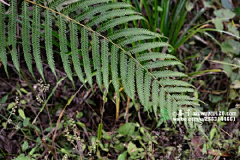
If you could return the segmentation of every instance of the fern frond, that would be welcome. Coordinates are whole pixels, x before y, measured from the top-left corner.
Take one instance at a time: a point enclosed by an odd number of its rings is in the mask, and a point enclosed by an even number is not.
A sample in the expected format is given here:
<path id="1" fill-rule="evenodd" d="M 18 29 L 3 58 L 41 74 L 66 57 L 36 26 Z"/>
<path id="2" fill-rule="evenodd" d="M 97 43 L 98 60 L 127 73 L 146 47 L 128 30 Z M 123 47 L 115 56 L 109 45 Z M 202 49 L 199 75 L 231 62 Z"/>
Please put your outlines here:
<path id="1" fill-rule="evenodd" d="M 141 67 L 137 67 L 136 74 L 136 84 L 138 96 L 139 100 L 140 100 L 141 104 L 145 104 L 144 91 L 144 86 L 143 79 L 144 73 L 142 68 Z"/>
<path id="2" fill-rule="evenodd" d="M 148 50 L 161 47 L 167 47 L 171 46 L 167 43 L 163 42 L 151 42 L 147 43 L 139 44 L 138 45 L 134 47 L 127 51 L 133 53 L 138 53 Z"/>
<path id="3" fill-rule="evenodd" d="M 176 101 L 173 101 L 172 108 L 172 113 L 177 113 L 179 107 L 178 106 Z M 176 118 L 177 116 L 177 114 L 172 114 L 172 118 Z M 175 123 L 177 122 L 173 121 L 174 124 L 177 124 Z"/>
<path id="4" fill-rule="evenodd" d="M 76 24 L 74 22 L 70 22 L 69 26 L 70 30 L 70 36 L 71 50 L 73 65 L 75 71 L 79 79 L 82 83 L 84 83 L 84 79 L 79 58 L 78 45 L 78 32 Z"/>
<path id="5" fill-rule="evenodd" d="M 152 95 L 153 109 L 155 115 L 157 118 L 157 112 L 159 104 L 159 99 L 158 101 L 159 95 L 159 90 L 158 92 L 159 88 L 159 85 L 156 80 L 153 81 L 152 90 Z"/>
<path id="6" fill-rule="evenodd" d="M 28 2 L 24 1 L 22 3 L 22 33 L 23 49 L 25 61 L 29 70 L 33 77 L 34 77 L 33 71 L 32 68 L 32 61 L 31 50 L 29 41 L 30 37 L 30 32 L 29 34 L 30 28 L 29 15 L 29 11 L 28 6 L 29 6 Z"/>
<path id="7" fill-rule="evenodd" d="M 169 118 L 172 119 L 172 118 L 173 108 L 172 110 L 173 106 L 173 100 L 170 94 L 167 94 L 167 109 Z"/>
<path id="8" fill-rule="evenodd" d="M 118 50 L 119 50 L 114 44 L 111 48 L 111 64 L 112 78 L 112 82 L 116 92 L 118 92 L 119 88 L 118 73 Z"/>
<path id="9" fill-rule="evenodd" d="M 159 103 L 160 111 L 164 108 L 165 108 L 166 103 L 165 99 L 166 99 L 165 91 L 164 88 L 160 88 L 160 92 L 159 95 L 160 93 Z"/>
<path id="10" fill-rule="evenodd" d="M 149 101 L 150 96 L 150 92 L 151 80 L 151 76 L 149 76 L 146 72 L 144 80 L 144 110 L 149 111 L 150 107 L 150 99 Z"/>
<path id="11" fill-rule="evenodd" d="M 161 84 L 164 86 L 176 86 L 191 87 L 195 87 L 190 84 L 184 81 L 179 80 L 167 79 L 160 79 L 159 82 Z"/>
<path id="12" fill-rule="evenodd" d="M 81 13 L 74 18 L 77 21 L 81 21 L 87 18 L 90 19 L 94 18 L 95 17 L 94 15 L 98 13 L 106 12 L 107 10 L 121 8 L 128 8 L 133 7 L 130 4 L 117 2 L 111 2 L 113 3 L 103 4 L 97 5 L 88 9 L 82 13 Z"/>
<path id="13" fill-rule="evenodd" d="M 99 44 L 99 40 L 98 36 L 94 33 L 92 35 L 92 45 L 93 59 L 94 69 L 97 70 L 96 77 L 96 79 L 100 89 L 102 90 L 102 82 L 101 69 L 100 54 Z"/>
<path id="14" fill-rule="evenodd" d="M 108 41 L 107 41 L 104 39 L 103 38 L 101 45 L 101 49 L 102 55 L 101 60 L 102 58 L 102 68 L 103 78 L 103 82 L 104 86 L 107 90 L 108 92 L 109 84 L 109 63 L 108 65 L 109 61 L 108 56 L 109 56 L 108 49 Z"/>
<path id="15" fill-rule="evenodd" d="M 171 113 L 182 108 L 182 105 L 186 105 L 197 106 L 199 101 L 185 94 L 194 92 L 194 86 L 176 78 L 188 77 L 184 73 L 176 71 L 172 68 L 177 65 L 182 65 L 177 58 L 169 54 L 153 52 L 150 49 L 159 48 L 173 49 L 169 44 L 162 40 L 164 36 L 144 29 L 136 28 L 129 28 L 128 22 L 132 23 L 137 20 L 146 20 L 136 13 L 129 4 L 114 2 L 111 0 L 80 0 L 64 7 L 61 13 L 53 10 L 63 2 L 62 0 L 54 0 L 49 4 L 50 8 L 34 2 L 26 0 L 34 5 L 33 9 L 32 32 L 32 41 L 34 61 L 36 62 L 37 69 L 43 78 L 43 73 L 42 62 L 40 54 L 40 35 L 42 30 L 40 30 L 40 7 L 45 9 L 44 29 L 45 47 L 48 63 L 55 75 L 55 65 L 53 55 L 54 50 L 52 44 L 60 46 L 60 54 L 64 69 L 69 79 L 73 82 L 70 60 L 73 62 L 74 72 L 76 72 L 80 81 L 84 83 L 84 76 L 92 88 L 93 80 L 92 76 L 96 74 L 96 81 L 102 91 L 103 84 L 107 91 L 112 88 L 108 85 L 112 82 L 115 92 L 119 91 L 120 85 L 122 85 L 127 96 L 134 102 L 136 96 L 144 108 L 144 110 L 149 112 L 153 111 L 156 116 L 160 115 L 164 121 L 173 118 Z M 16 11 L 16 3 L 10 7 L 10 16 L 8 40 L 13 49 L 11 53 L 14 65 L 19 70 L 16 40 Z M 23 3 L 23 29 L 22 33 L 26 33 L 22 39 L 24 47 L 24 53 L 29 53 L 31 50 L 27 38 L 31 32 L 27 31 L 29 20 L 27 3 Z M 53 18 L 55 19 L 55 14 L 57 19 L 57 25 L 59 29 L 58 35 L 51 29 L 55 28 Z M 0 47 L 2 61 L 6 61 L 5 47 Z M 4 36 L 4 26 L 0 26 L 0 36 L 0 40 L 5 41 Z M 0 22 L 4 22 L 4 8 L 0 7 Z M 78 28 L 77 24 L 81 26 L 79 39 L 78 35 Z M 118 25 L 127 26 L 117 31 Z M 83 59 L 83 64 L 80 63 L 79 57 L 80 53 Z M 80 11 L 77 16 L 71 12 Z M 30 60 L 26 60 L 28 67 L 31 63 Z M 67 34 L 67 24 L 69 27 L 69 34 Z M 72 49 L 70 54 L 68 50 L 69 46 Z M 54 40 L 59 38 L 59 44 Z M 99 32 L 104 32 L 105 37 Z M 194 125 L 185 123 L 191 127 Z M 75 19 L 70 18 L 75 15 Z M 78 48 L 80 39 L 80 49 Z M 82 23 L 77 22 L 86 20 Z M 94 31 L 96 27 L 98 32 Z M 91 42 L 89 39 L 91 35 Z M 11 3 L 15 3 L 15 0 Z"/>
<path id="16" fill-rule="evenodd" d="M 166 70 L 164 71 L 154 71 L 153 74 L 156 78 L 160 78 L 173 77 L 187 77 L 187 75 L 183 73 L 174 71 Z"/>
<path id="17" fill-rule="evenodd" d="M 17 11 L 16 0 L 12 0 L 11 3 L 10 9 L 9 11 L 10 15 L 9 17 L 9 21 L 8 28 L 9 26 L 9 31 L 8 35 L 9 33 L 8 39 L 9 37 L 9 45 L 11 45 L 12 46 L 11 53 L 12 60 L 14 65 L 18 72 L 20 71 L 19 64 L 17 48 L 16 39 L 16 34 L 17 18 Z"/>
<path id="18" fill-rule="evenodd" d="M 66 1 L 64 0 L 54 0 L 50 3 L 49 4 L 49 8 L 55 9 L 57 6 Z"/>
<path id="19" fill-rule="evenodd" d="M 157 33 L 153 32 L 150 31 L 145 29 L 139 28 L 127 28 L 125 29 L 119 30 L 109 35 L 108 38 L 113 41 L 117 39 L 119 39 L 123 37 L 127 37 L 141 35 L 146 35 L 153 36 L 157 38 L 165 37 Z"/>
<path id="20" fill-rule="evenodd" d="M 130 93 L 127 82 L 128 65 L 128 62 L 126 54 L 123 52 L 121 52 L 120 55 L 120 74 L 122 82 L 122 84 L 126 93 L 129 95 Z"/>
<path id="21" fill-rule="evenodd" d="M 0 3 L 0 25 L 1 23 L 0 28 L 0 41 L 2 44 L 0 46 L 0 59 L 4 67 L 4 69 L 8 77 L 7 64 L 7 55 L 5 46 L 6 42 L 5 29 L 5 7 L 3 3 Z"/>
<path id="22" fill-rule="evenodd" d="M 66 24 L 62 16 L 58 16 L 58 21 L 57 21 L 59 29 L 59 37 L 60 49 L 60 53 L 63 64 L 64 69 L 69 79 L 73 82 L 72 73 L 69 60 L 67 45 L 67 43 L 66 38 L 67 40 L 66 33 Z"/>
<path id="23" fill-rule="evenodd" d="M 35 5 L 33 8 L 33 20 L 32 35 L 33 51 L 34 60 L 36 64 L 36 66 L 42 78 L 44 79 L 43 69 L 42 62 L 40 54 L 40 13 L 41 15 L 40 11 L 40 7 Z"/>
<path id="24" fill-rule="evenodd" d="M 177 101 L 176 103 L 181 106 L 184 105 L 195 106 L 199 106 L 199 103 L 193 102 L 194 101 L 189 101 L 185 100 L 187 101 Z"/>
<path id="25" fill-rule="evenodd" d="M 189 95 L 185 95 L 173 94 L 172 97 L 177 100 L 186 100 L 199 101 L 197 98 L 188 96 Z"/>
<path id="26" fill-rule="evenodd" d="M 165 88 L 168 93 L 179 93 L 190 92 L 194 92 L 194 89 L 190 88 L 180 87 L 167 87 Z"/>
<path id="27" fill-rule="evenodd" d="M 88 46 L 89 41 L 88 36 L 88 30 L 87 30 L 84 28 L 82 28 L 81 31 L 81 47 L 83 59 L 84 70 L 85 70 L 87 80 L 91 87 L 92 87 L 92 75 L 90 62 L 89 53 L 89 46 L 88 48 L 89 44 Z"/>
<path id="28" fill-rule="evenodd" d="M 47 57 L 48 64 L 51 70 L 55 76 L 56 78 L 57 76 L 55 70 L 55 64 L 53 55 L 52 36 L 52 15 L 50 11 L 49 10 L 45 10 L 45 38 L 46 53 Z"/>
<path id="29" fill-rule="evenodd" d="M 68 14 L 77 10 L 79 10 L 89 6 L 98 4 L 103 3 L 105 3 L 113 0 L 90 0 L 92 1 L 86 0 L 81 0 L 77 2 L 76 2 L 72 4 L 71 4 L 65 8 L 64 8 L 62 12 L 64 13 L 62 14 L 68 15 Z"/>
<path id="30" fill-rule="evenodd" d="M 141 62 L 144 61 L 156 59 L 163 59 L 161 60 L 169 59 L 173 59 L 177 60 L 177 58 L 175 56 L 168 54 L 156 52 L 151 52 L 147 53 L 139 55 L 139 57 L 137 57 L 137 60 Z"/>
<path id="31" fill-rule="evenodd" d="M 130 59 L 129 62 L 128 67 L 127 82 L 128 86 L 127 86 L 129 89 L 129 96 L 133 101 L 135 98 L 135 66 L 136 64 L 134 60 L 132 59 Z"/>
<path id="32" fill-rule="evenodd" d="M 127 15 L 137 14 L 139 12 L 132 11 L 134 10 L 126 9 L 117 9 L 119 10 L 115 10 L 109 11 L 107 12 L 102 15 L 96 16 L 96 18 L 94 18 L 91 22 L 86 24 L 87 26 L 92 27 L 93 25 L 97 25 L 104 22 L 104 21 L 108 21 L 107 20 L 115 17 L 119 17 Z"/>
<path id="33" fill-rule="evenodd" d="M 182 63 L 178 61 L 166 60 L 163 61 L 159 60 L 160 61 L 150 62 L 149 62 L 143 65 L 144 67 L 148 69 L 159 68 L 167 66 L 182 65 L 184 65 Z"/>
<path id="34" fill-rule="evenodd" d="M 124 40 L 123 40 L 117 44 L 121 45 L 119 46 L 125 46 L 139 41 L 152 39 L 156 38 L 154 36 L 142 35 L 137 35 L 139 36 L 128 37 Z"/>
<path id="35" fill-rule="evenodd" d="M 136 15 L 132 15 L 134 16 L 126 16 L 118 18 L 116 18 L 107 22 L 101 26 L 101 27 L 97 29 L 97 32 L 103 32 L 111 28 L 113 28 L 118 25 L 126 23 L 130 21 L 141 20 L 145 20 L 144 17 Z"/>

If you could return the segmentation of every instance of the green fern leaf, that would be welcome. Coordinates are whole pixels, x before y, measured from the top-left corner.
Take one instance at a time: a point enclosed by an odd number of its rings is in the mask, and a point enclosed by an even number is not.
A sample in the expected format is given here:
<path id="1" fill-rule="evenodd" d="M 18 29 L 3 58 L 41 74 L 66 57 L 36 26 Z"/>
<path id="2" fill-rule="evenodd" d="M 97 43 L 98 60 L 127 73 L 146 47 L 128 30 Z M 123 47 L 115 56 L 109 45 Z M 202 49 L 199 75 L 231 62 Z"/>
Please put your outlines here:
<path id="1" fill-rule="evenodd" d="M 29 6 L 28 2 L 24 1 L 22 3 L 22 20 L 23 18 L 22 27 L 22 33 L 23 49 L 25 61 L 29 70 L 33 77 L 34 77 L 33 71 L 32 68 L 32 61 L 31 50 L 29 41 L 30 37 L 29 35 L 30 35 L 29 31 L 30 31 L 29 12 L 28 7 Z"/>
<path id="2" fill-rule="evenodd" d="M 108 49 L 108 40 L 107 42 L 104 38 L 102 41 L 101 47 L 102 57 L 101 56 L 102 61 L 102 65 L 103 79 L 104 86 L 107 90 L 108 92 L 109 84 L 109 63 L 108 65 L 109 61 L 108 56 L 109 56 Z"/>
<path id="3" fill-rule="evenodd" d="M 157 33 L 149 31 L 149 30 L 138 28 L 128 28 L 120 30 L 119 30 L 115 32 L 114 32 L 107 37 L 113 41 L 117 39 L 119 39 L 123 37 L 127 37 L 139 35 L 143 35 L 156 36 L 154 37 L 159 38 L 163 37 L 163 36 Z"/>
<path id="4" fill-rule="evenodd" d="M 67 43 L 66 38 L 67 40 L 66 33 L 66 23 L 64 21 L 62 16 L 58 16 L 58 20 L 59 34 L 60 51 L 60 53 L 63 64 L 64 69 L 68 77 L 72 82 L 73 83 L 72 73 L 69 60 L 68 58 L 69 58 L 68 54 Z"/>
<path id="5" fill-rule="evenodd" d="M 97 32 L 103 32 L 118 25 L 123 24 L 130 21 L 141 20 L 145 20 L 144 17 L 136 15 L 132 15 L 134 16 L 128 16 L 117 18 L 114 19 L 109 21 L 102 25 L 103 26 L 99 28 L 98 27 Z"/>
<path id="6" fill-rule="evenodd" d="M 16 34 L 17 18 L 17 13 L 16 0 L 11 0 L 10 10 L 9 11 L 10 15 L 9 17 L 9 21 L 8 28 L 9 26 L 9 31 L 8 35 L 9 33 L 8 39 L 9 37 L 9 45 L 11 45 L 12 46 L 11 55 L 13 63 L 18 72 L 20 71 L 19 64 L 17 49 L 16 38 Z"/>
<path id="7" fill-rule="evenodd" d="M 135 98 L 134 99 L 135 95 L 135 63 L 133 59 L 130 59 L 129 62 L 128 67 L 127 82 L 127 86 L 129 89 L 129 96 L 133 101 Z"/>
<path id="8" fill-rule="evenodd" d="M 186 100 L 199 101 L 197 98 L 188 96 L 189 95 L 185 95 L 173 94 L 172 97 L 177 100 Z"/>
<path id="9" fill-rule="evenodd" d="M 190 88 L 180 87 L 167 87 L 165 88 L 168 93 L 179 93 L 190 92 L 194 92 L 194 89 Z"/>
<path id="10" fill-rule="evenodd" d="M 132 53 L 137 53 L 152 49 L 162 47 L 167 47 L 171 46 L 167 43 L 163 42 L 148 42 L 150 43 L 146 43 L 140 44 L 136 46 L 129 50 L 128 51 Z"/>
<path id="11" fill-rule="evenodd" d="M 122 82 L 122 84 L 126 93 L 129 95 L 130 94 L 127 82 L 127 76 L 128 66 L 128 62 L 126 54 L 123 52 L 121 52 L 120 57 L 120 74 Z"/>
<path id="12" fill-rule="evenodd" d="M 160 61 L 150 62 L 149 62 L 143 65 L 145 68 L 150 69 L 164 67 L 169 66 L 180 65 L 184 65 L 182 63 L 178 61 L 166 60 L 163 61 L 159 60 Z"/>
<path id="13" fill-rule="evenodd" d="M 138 96 L 139 100 L 140 100 L 141 104 L 145 104 L 144 99 L 145 101 L 144 96 L 144 90 L 143 85 L 144 87 L 143 79 L 143 75 L 144 73 L 142 68 L 141 67 L 137 67 L 136 74 L 136 84 Z"/>
<path id="14" fill-rule="evenodd" d="M 178 59 L 174 56 L 169 54 L 154 52 L 148 52 L 150 53 L 141 54 L 138 58 L 137 56 L 137 60 L 141 62 L 144 61 L 156 59 L 163 59 L 161 60 L 169 59 L 173 59 L 177 60 Z"/>
<path id="15" fill-rule="evenodd" d="M 48 4 L 49 8 L 55 9 L 58 5 L 59 5 L 64 2 L 66 1 L 64 0 L 53 0 L 50 4 L 49 2 L 49 6 Z"/>
<path id="16" fill-rule="evenodd" d="M 40 13 L 41 15 L 39 6 L 36 6 L 36 4 L 33 8 L 33 20 L 32 35 L 33 51 L 34 60 L 36 64 L 36 66 L 42 78 L 44 79 L 43 69 L 42 62 L 40 54 L 41 53 L 40 50 Z"/>
<path id="17" fill-rule="evenodd" d="M 5 17 L 5 7 L 3 3 L 0 3 L 0 25 L 1 23 L 0 28 L 0 43 L 1 41 L 0 50 L 0 59 L 4 67 L 4 69 L 8 77 L 7 64 L 7 55 L 5 45 L 6 45 L 5 34 L 5 21 L 4 23 Z"/>
<path id="18" fill-rule="evenodd" d="M 150 92 L 151 80 L 151 76 L 149 76 L 146 72 L 144 80 L 144 110 L 149 111 L 150 107 L 150 99 L 149 101 L 150 96 Z"/>
<path id="19" fill-rule="evenodd" d="M 139 41 L 152 39 L 156 38 L 154 36 L 142 35 L 137 35 L 139 36 L 128 37 L 124 40 L 120 41 L 118 44 L 122 46 L 125 46 Z"/>
<path id="20" fill-rule="evenodd" d="M 94 15 L 98 13 L 102 13 L 107 11 L 107 10 L 119 8 L 125 8 L 132 7 L 131 5 L 126 3 L 112 2 L 113 3 L 103 4 L 97 5 L 88 9 L 82 13 L 78 15 L 74 18 L 77 21 L 81 21 L 87 18 L 90 19 L 91 19 L 95 17 Z"/>
<path id="21" fill-rule="evenodd" d="M 176 112 L 177 114 L 178 112 L 178 106 L 176 102 L 177 101 L 173 101 L 172 108 L 172 117 L 174 120 L 177 116 Z M 174 124 L 176 124 L 176 121 L 173 121 Z"/>
<path id="22" fill-rule="evenodd" d="M 169 94 L 167 94 L 167 109 L 169 118 L 172 119 L 172 115 L 173 111 L 172 106 L 173 108 L 172 103 L 173 105 L 172 100 L 173 102 L 171 95 Z"/>
<path id="23" fill-rule="evenodd" d="M 89 41 L 88 36 L 88 30 L 87 30 L 84 28 L 82 28 L 81 33 L 81 46 L 82 44 L 81 48 L 82 52 L 83 60 L 84 69 L 86 74 L 87 80 L 90 86 L 92 87 L 92 81 L 91 68 L 89 54 L 89 49 L 88 45 Z"/>
<path id="24" fill-rule="evenodd" d="M 164 88 L 160 88 L 160 96 L 159 101 L 160 109 L 164 108 L 165 106 L 165 99 L 166 95 L 165 97 L 165 92 Z"/>
<path id="25" fill-rule="evenodd" d="M 94 69 L 97 70 L 96 77 L 96 79 L 100 89 L 102 90 L 102 82 L 101 69 L 100 54 L 99 44 L 99 40 L 98 36 L 94 33 L 92 35 L 92 45 L 93 59 Z"/>
<path id="26" fill-rule="evenodd" d="M 152 95 L 153 109 L 155 116 L 157 117 L 159 103 L 159 99 L 158 101 L 159 95 L 158 91 L 159 89 L 159 85 L 156 80 L 153 81 L 152 90 Z"/>
<path id="27" fill-rule="evenodd" d="M 45 38 L 45 42 L 46 50 L 47 60 L 50 68 L 53 73 L 54 73 L 55 77 L 57 77 L 55 70 L 55 64 L 53 55 L 52 42 L 52 14 L 49 12 L 51 11 L 45 10 Z"/>
<path id="28" fill-rule="evenodd" d="M 82 9 L 91 5 L 94 5 L 107 2 L 112 1 L 110 0 L 90 0 L 92 1 L 86 0 L 80 0 L 82 1 L 78 1 L 70 5 L 63 9 L 65 10 L 61 11 L 63 12 L 63 14 L 67 15 L 72 12 Z"/>
<path id="29" fill-rule="evenodd" d="M 111 64 L 112 78 L 112 82 L 114 86 L 116 92 L 118 92 L 119 88 L 118 73 L 118 49 L 114 44 L 111 49 Z"/>
<path id="30" fill-rule="evenodd" d="M 129 9 L 117 9 L 119 10 L 115 10 L 109 11 L 102 15 L 96 16 L 96 18 L 94 18 L 91 22 L 86 24 L 87 26 L 91 27 L 95 25 L 97 25 L 104 22 L 104 21 L 108 21 L 107 20 L 115 17 L 119 17 L 127 15 L 137 14 L 138 13 L 134 11 Z"/>
<path id="31" fill-rule="evenodd" d="M 82 83 L 84 83 L 84 79 L 79 58 L 78 45 L 78 32 L 76 24 L 74 22 L 70 22 L 69 28 L 70 28 L 71 49 L 72 58 L 73 64 L 74 69 L 79 79 Z"/>
<path id="32" fill-rule="evenodd" d="M 199 103 L 198 103 L 191 101 L 177 101 L 176 103 L 181 106 L 184 105 L 195 106 L 199 106 Z"/>
<path id="33" fill-rule="evenodd" d="M 176 86 L 191 87 L 195 87 L 190 84 L 184 81 L 179 80 L 167 79 L 160 79 L 159 82 L 161 84 L 164 86 Z"/>
<path id="34" fill-rule="evenodd" d="M 187 77 L 187 75 L 183 73 L 174 71 L 166 70 L 164 71 L 154 71 L 153 74 L 156 78 L 160 78 L 173 77 Z"/>

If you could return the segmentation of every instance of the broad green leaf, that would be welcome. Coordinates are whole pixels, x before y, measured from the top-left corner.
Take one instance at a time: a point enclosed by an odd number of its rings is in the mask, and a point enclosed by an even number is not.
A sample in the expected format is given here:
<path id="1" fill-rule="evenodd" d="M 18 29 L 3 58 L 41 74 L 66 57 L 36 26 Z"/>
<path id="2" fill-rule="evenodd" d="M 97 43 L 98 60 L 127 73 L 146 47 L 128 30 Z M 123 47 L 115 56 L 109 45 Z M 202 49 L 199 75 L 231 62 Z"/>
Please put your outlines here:
<path id="1" fill-rule="evenodd" d="M 233 6 L 232 1 L 230 0 L 221 0 L 222 5 L 224 8 L 232 10 Z"/>
<path id="2" fill-rule="evenodd" d="M 215 11 L 214 10 L 214 15 L 218 17 L 219 18 L 226 20 L 232 19 L 235 15 L 236 14 L 228 9 L 220 9 Z"/>
<path id="3" fill-rule="evenodd" d="M 228 114 L 229 112 L 231 117 L 235 117 L 235 118 L 239 117 L 239 109 L 235 108 L 231 108 L 230 110 L 229 108 Z"/>
<path id="4" fill-rule="evenodd" d="M 25 141 L 24 142 L 22 145 L 22 151 L 25 152 L 29 147 L 28 143 L 29 142 Z"/>
<path id="5" fill-rule="evenodd" d="M 26 117 L 28 118 L 25 118 L 23 122 L 23 126 L 26 127 L 29 125 L 30 118 Z"/>
<path id="6" fill-rule="evenodd" d="M 81 118 L 83 116 L 83 112 L 79 112 L 76 114 L 76 118 Z"/>
<path id="7" fill-rule="evenodd" d="M 202 151 L 203 154 L 207 153 L 207 147 L 206 143 L 204 143 Z"/>
<path id="8" fill-rule="evenodd" d="M 235 89 L 239 89 L 240 87 L 240 81 L 238 80 L 234 80 L 236 81 L 233 81 L 230 87 Z"/>
<path id="9" fill-rule="evenodd" d="M 27 118 L 25 116 L 25 115 L 24 111 L 22 109 L 18 109 L 19 116 L 23 119 Z"/>
<path id="10" fill-rule="evenodd" d="M 232 23 L 228 23 L 228 31 L 231 32 L 237 36 L 239 36 L 239 30 L 238 32 L 236 25 L 235 27 Z"/>
<path id="11" fill-rule="evenodd" d="M 130 142 L 129 142 L 127 150 L 128 152 L 131 156 L 131 157 L 135 157 L 136 156 L 138 152 L 138 148 L 137 147 L 134 143 Z"/>
<path id="12" fill-rule="evenodd" d="M 126 160 L 127 156 L 127 151 L 125 151 L 119 155 L 117 159 L 118 160 Z"/>
<path id="13" fill-rule="evenodd" d="M 133 135 L 135 129 L 135 125 L 132 123 L 126 123 L 122 125 L 118 130 L 118 132 L 124 135 L 124 136 L 128 135 L 130 135 L 128 136 Z"/>
<path id="14" fill-rule="evenodd" d="M 0 103 L 2 103 L 2 104 L 6 102 L 8 98 L 8 94 L 4 96 L 0 99 Z"/>
<path id="15" fill-rule="evenodd" d="M 111 134 L 109 134 L 109 133 L 104 131 L 103 129 L 102 132 L 102 138 L 110 141 L 112 138 Z"/>
<path id="16" fill-rule="evenodd" d="M 238 55 L 240 54 L 240 44 L 239 42 L 232 39 L 230 39 L 226 41 L 221 44 L 222 53 L 223 52 L 228 53 L 232 53 Z"/>
<path id="17" fill-rule="evenodd" d="M 13 102 L 9 104 L 7 108 L 7 110 L 9 110 L 15 106 L 16 104 Z"/>
<path id="18" fill-rule="evenodd" d="M 70 154 L 66 149 L 62 148 L 61 147 L 61 152 L 65 154 L 70 155 Z"/>
<path id="19" fill-rule="evenodd" d="M 186 7 L 187 11 L 190 12 L 193 8 L 194 7 L 192 2 L 188 1 L 187 0 Z"/>
<path id="20" fill-rule="evenodd" d="M 210 141 L 214 139 L 213 138 L 217 130 L 218 129 L 215 128 L 211 129 L 210 134 Z"/>
<path id="21" fill-rule="evenodd" d="M 29 156 L 27 156 L 26 155 L 26 158 L 24 154 L 20 154 L 15 160 L 31 160 Z"/>
<path id="22" fill-rule="evenodd" d="M 223 64 L 223 69 L 227 74 L 227 75 L 229 78 L 232 74 L 232 67 L 231 66 L 227 64 Z M 228 63 L 232 63 L 232 62 L 229 58 L 225 58 L 223 61 L 223 62 Z"/>
<path id="23" fill-rule="evenodd" d="M 214 24 L 216 28 L 216 29 L 221 30 L 223 30 L 223 26 L 222 19 L 218 18 L 213 19 L 212 21 Z"/>

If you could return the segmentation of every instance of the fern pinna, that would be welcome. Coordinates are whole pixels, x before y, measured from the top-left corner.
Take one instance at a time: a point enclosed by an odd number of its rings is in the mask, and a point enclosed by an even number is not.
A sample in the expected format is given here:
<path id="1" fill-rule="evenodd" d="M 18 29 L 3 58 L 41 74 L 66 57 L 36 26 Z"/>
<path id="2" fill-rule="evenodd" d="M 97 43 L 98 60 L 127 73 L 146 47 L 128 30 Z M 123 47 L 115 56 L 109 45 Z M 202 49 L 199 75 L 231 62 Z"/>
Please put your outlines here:
<path id="1" fill-rule="evenodd" d="M 158 52 L 160 50 L 166 50 L 169 52 L 173 49 L 166 41 L 167 38 L 159 34 L 140 28 L 134 28 L 134 23 L 141 21 L 146 21 L 137 11 L 136 13 L 131 5 L 110 0 L 79 0 L 68 5 L 64 5 L 62 0 L 45 1 L 43 6 L 40 1 L 36 3 L 29 0 L 22 1 L 22 8 L 17 10 L 16 0 L 11 0 L 8 17 L 6 11 L 6 7 L 0 2 L 0 36 L 2 45 L 0 47 L 0 57 L 5 70 L 7 74 L 7 53 L 6 48 L 10 48 L 10 54 L 15 67 L 19 72 L 19 63 L 18 59 L 20 56 L 16 49 L 18 45 L 22 45 L 24 54 L 25 61 L 30 72 L 33 74 L 32 62 L 34 61 L 41 76 L 44 78 L 44 74 L 41 56 L 41 53 L 46 53 L 47 63 L 56 77 L 55 68 L 54 54 L 53 45 L 53 37 L 58 38 L 60 49 L 60 55 L 64 69 L 69 79 L 73 81 L 72 76 L 75 72 L 82 84 L 87 82 L 91 87 L 93 83 L 93 76 L 96 76 L 96 82 L 99 86 L 101 90 L 109 90 L 109 86 L 112 84 L 116 93 L 120 93 L 122 87 L 127 95 L 135 103 L 140 102 L 144 107 L 144 111 L 153 112 L 158 117 L 165 114 L 171 119 L 177 116 L 175 112 L 181 108 L 183 111 L 190 108 L 192 112 L 197 108 L 191 107 L 198 105 L 198 100 L 187 95 L 187 92 L 194 92 L 194 87 L 188 83 L 178 79 L 187 76 L 183 73 L 170 69 L 177 65 L 182 65 L 178 59 L 170 54 Z M 16 41 L 16 25 L 18 22 L 22 26 L 21 29 L 22 40 Z M 44 40 L 45 52 L 40 47 L 40 40 Z M 9 22 L 7 28 L 7 34 L 5 28 L 5 24 L 7 17 Z M 194 127 L 192 121 L 189 126 Z M 29 6 L 33 6 L 31 12 Z M 57 27 L 56 31 L 52 29 Z M 82 61 L 78 58 L 81 57 Z"/>

